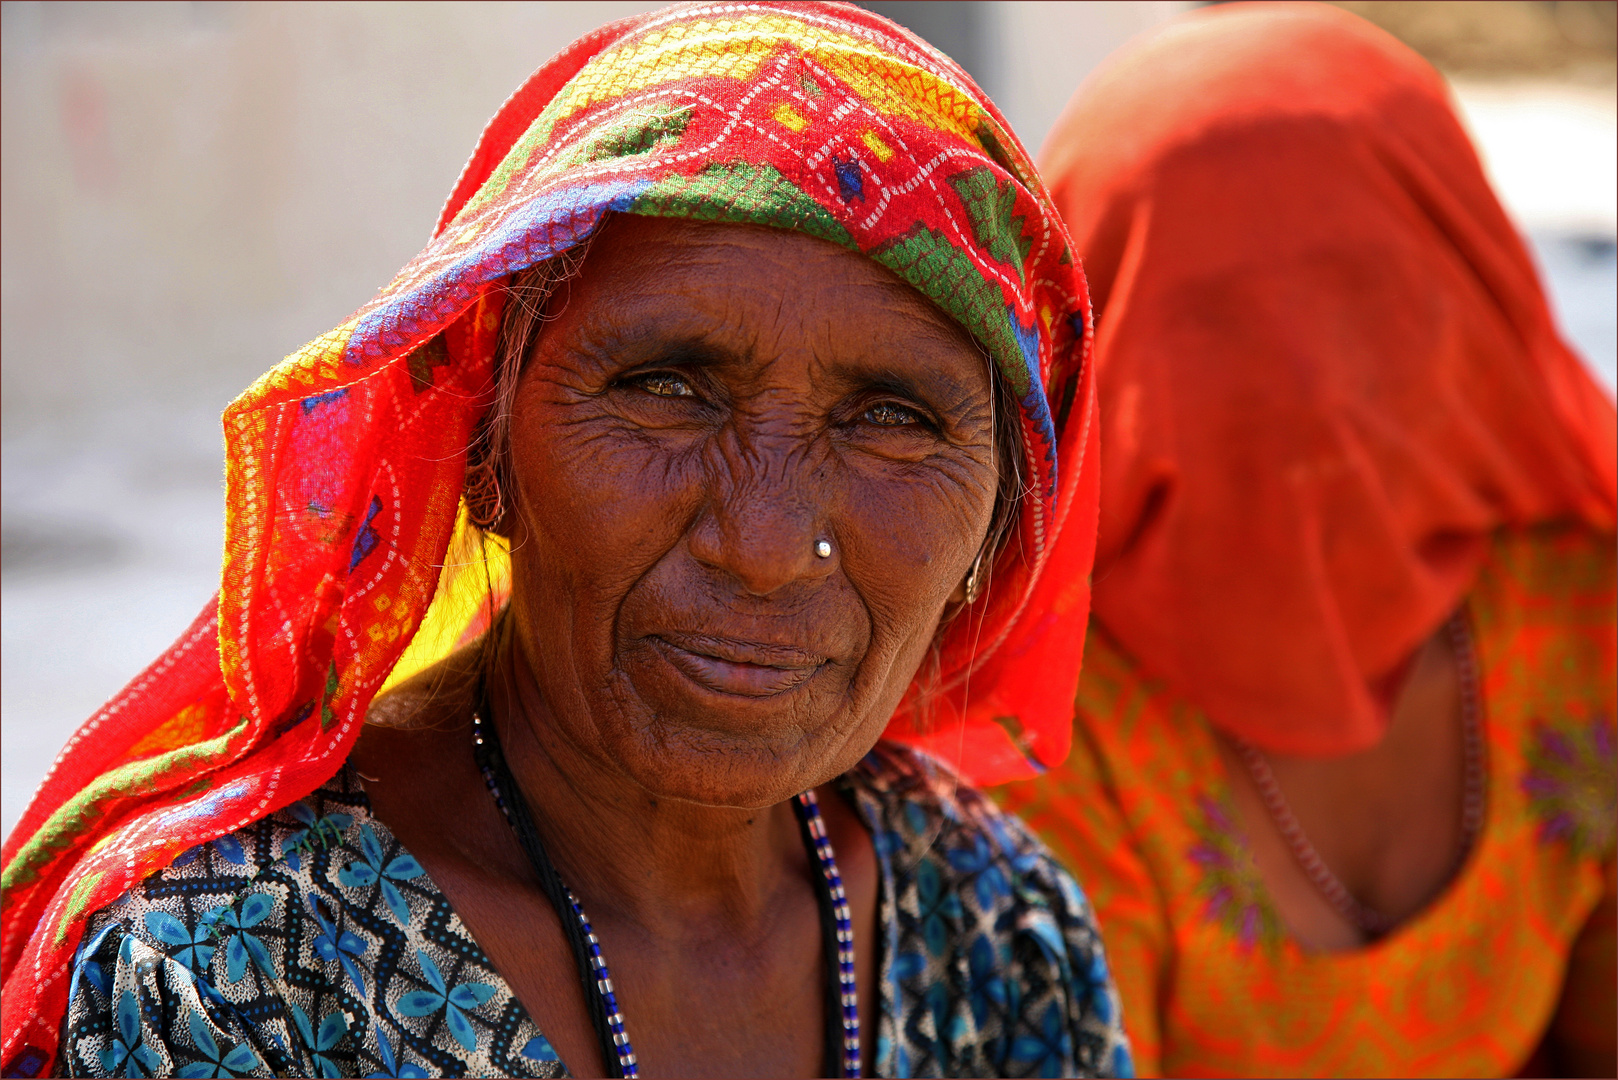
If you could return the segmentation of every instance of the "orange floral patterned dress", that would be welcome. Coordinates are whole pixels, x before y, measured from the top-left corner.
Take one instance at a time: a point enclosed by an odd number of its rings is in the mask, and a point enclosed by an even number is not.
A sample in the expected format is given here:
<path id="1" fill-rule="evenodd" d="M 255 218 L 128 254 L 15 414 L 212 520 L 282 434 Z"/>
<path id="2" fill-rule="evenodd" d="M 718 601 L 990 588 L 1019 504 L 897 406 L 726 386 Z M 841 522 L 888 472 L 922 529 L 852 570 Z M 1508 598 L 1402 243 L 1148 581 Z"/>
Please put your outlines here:
<path id="1" fill-rule="evenodd" d="M 1289 937 L 1253 864 L 1234 812 L 1231 782 L 1205 717 L 1151 680 L 1093 625 L 1076 705 L 1074 750 L 1068 761 L 1042 778 L 1001 789 L 1000 801 L 1026 819 L 1070 865 L 1096 904 L 1140 1075 L 1506 1076 L 1529 1064 L 1554 1020 L 1558 1039 L 1610 1051 L 1615 1003 L 1613 912 L 1615 807 L 1615 540 L 1581 531 L 1540 529 L 1502 535 L 1466 604 L 1475 628 L 1488 758 L 1487 810 L 1483 831 L 1459 874 L 1432 904 L 1381 941 L 1355 952 L 1311 952 Z"/>

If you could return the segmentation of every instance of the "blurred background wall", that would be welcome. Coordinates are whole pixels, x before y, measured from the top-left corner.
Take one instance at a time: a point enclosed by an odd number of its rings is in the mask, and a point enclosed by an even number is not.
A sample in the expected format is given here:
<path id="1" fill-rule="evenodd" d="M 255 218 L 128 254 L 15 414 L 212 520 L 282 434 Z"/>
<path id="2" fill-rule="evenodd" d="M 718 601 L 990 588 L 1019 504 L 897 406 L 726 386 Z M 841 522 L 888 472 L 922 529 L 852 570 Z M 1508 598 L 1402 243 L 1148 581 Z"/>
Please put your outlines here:
<path id="1" fill-rule="evenodd" d="M 639 3 L 7 3 L 0 32 L 0 471 L 3 572 L 0 577 L 0 826 L 9 831 L 58 748 L 74 728 L 173 639 L 214 590 L 222 535 L 220 411 L 233 396 L 283 355 L 342 320 L 418 250 L 487 117 L 537 65 L 576 36 L 611 19 L 659 6 Z M 1534 240 L 1569 332 L 1612 386 L 1614 357 L 1615 126 L 1612 3 L 1345 4 L 1401 35 L 1447 70 L 1508 205 Z M 959 60 L 997 101 L 1030 148 L 1038 144 L 1085 73 L 1127 39 L 1191 5 L 1174 0 L 1104 3 L 910 1 L 865 5 L 908 25 Z"/>

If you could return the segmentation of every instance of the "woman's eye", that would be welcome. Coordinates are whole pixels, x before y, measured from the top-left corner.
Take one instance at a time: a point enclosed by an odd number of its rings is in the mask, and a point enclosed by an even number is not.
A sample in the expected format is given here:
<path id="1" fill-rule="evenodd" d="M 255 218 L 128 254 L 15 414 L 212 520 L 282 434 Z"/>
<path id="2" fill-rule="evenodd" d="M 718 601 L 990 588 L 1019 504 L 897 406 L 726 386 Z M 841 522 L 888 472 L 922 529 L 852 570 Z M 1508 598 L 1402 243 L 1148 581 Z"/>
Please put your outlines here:
<path id="1" fill-rule="evenodd" d="M 695 391 L 687 380 L 675 374 L 664 372 L 655 372 L 637 377 L 634 381 L 640 388 L 653 395 L 667 397 L 695 397 Z"/>
<path id="2" fill-rule="evenodd" d="M 913 410 L 890 402 L 885 402 L 873 406 L 864 413 L 864 419 L 878 426 L 895 427 L 917 424 L 922 422 L 919 414 Z"/>

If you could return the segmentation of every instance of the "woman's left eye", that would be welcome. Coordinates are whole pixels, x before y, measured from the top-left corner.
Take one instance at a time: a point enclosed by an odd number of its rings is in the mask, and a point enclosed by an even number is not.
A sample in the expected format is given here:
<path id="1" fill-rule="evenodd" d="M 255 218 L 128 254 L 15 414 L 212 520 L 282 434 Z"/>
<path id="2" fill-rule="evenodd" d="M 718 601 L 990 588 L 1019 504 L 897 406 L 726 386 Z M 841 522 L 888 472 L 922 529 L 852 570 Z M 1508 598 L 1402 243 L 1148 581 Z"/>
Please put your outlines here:
<path id="1" fill-rule="evenodd" d="M 656 396 L 669 397 L 696 397 L 695 392 L 688 381 L 676 374 L 665 372 L 655 372 L 637 377 L 634 382 L 642 389 Z"/>
<path id="2" fill-rule="evenodd" d="M 922 423 L 922 418 L 915 410 L 890 402 L 883 402 L 868 408 L 864 414 L 864 419 L 876 425 L 886 427 L 897 427 Z"/>

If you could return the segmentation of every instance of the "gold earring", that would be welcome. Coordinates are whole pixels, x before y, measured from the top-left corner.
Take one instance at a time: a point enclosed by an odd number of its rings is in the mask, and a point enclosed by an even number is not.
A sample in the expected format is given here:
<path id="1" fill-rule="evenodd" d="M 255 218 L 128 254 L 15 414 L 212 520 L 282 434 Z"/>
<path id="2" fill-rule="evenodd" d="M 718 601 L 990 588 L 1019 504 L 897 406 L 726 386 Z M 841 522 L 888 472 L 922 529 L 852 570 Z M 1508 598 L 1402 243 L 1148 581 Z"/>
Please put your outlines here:
<path id="1" fill-rule="evenodd" d="M 984 551 L 980 550 L 965 580 L 965 602 L 969 605 L 976 602 L 980 595 L 984 584 L 984 576 L 982 572 Z"/>

